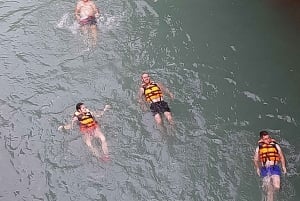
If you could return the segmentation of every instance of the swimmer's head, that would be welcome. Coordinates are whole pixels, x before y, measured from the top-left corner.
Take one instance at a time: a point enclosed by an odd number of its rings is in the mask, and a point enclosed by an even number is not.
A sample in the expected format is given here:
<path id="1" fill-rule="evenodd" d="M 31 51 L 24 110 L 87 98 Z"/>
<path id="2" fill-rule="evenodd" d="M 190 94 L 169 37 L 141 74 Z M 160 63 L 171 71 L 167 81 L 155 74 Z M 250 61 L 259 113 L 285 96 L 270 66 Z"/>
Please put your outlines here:
<path id="1" fill-rule="evenodd" d="M 261 140 L 264 136 L 270 135 L 269 134 L 267 131 L 263 130 L 264 131 L 260 131 L 260 136 Z"/>
<path id="2" fill-rule="evenodd" d="M 141 76 L 142 81 L 145 83 L 149 83 L 150 81 L 150 77 L 148 73 L 143 73 Z"/>
<path id="3" fill-rule="evenodd" d="M 79 113 L 80 111 L 81 110 L 83 105 L 85 104 L 81 102 L 79 103 L 76 104 L 76 109 Z"/>

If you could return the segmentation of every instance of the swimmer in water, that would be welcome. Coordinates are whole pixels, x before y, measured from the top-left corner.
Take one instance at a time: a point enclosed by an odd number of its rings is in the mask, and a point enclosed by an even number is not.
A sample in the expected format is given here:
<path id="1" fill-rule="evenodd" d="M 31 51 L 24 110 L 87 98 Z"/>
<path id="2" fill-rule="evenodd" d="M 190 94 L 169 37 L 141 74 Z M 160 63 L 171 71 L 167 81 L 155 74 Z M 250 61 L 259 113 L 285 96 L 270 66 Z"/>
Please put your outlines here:
<path id="1" fill-rule="evenodd" d="M 142 83 L 138 92 L 138 101 L 143 110 L 145 110 L 145 103 L 146 101 L 150 105 L 150 109 L 154 117 L 155 121 L 157 125 L 162 125 L 162 114 L 163 114 L 171 125 L 174 124 L 170 108 L 169 109 L 168 103 L 164 101 L 164 94 L 165 94 L 169 95 L 172 100 L 174 99 L 174 95 L 165 87 L 161 83 L 157 83 L 151 80 L 151 79 L 148 73 L 143 73 L 141 76 Z"/>
<path id="2" fill-rule="evenodd" d="M 287 172 L 286 167 L 286 163 L 285 158 L 281 149 L 277 142 L 273 139 L 271 137 L 267 131 L 260 131 L 260 138 L 258 142 L 258 145 L 255 151 L 254 158 L 254 163 L 257 174 L 262 178 L 263 182 L 263 188 L 267 196 L 267 201 L 274 201 L 274 193 L 279 191 L 280 187 L 280 177 L 281 173 L 280 164 L 283 172 L 285 175 Z"/>
<path id="3" fill-rule="evenodd" d="M 111 108 L 109 105 L 106 105 L 103 111 L 98 114 L 95 113 L 95 115 L 87 109 L 84 103 L 78 103 L 76 106 L 76 110 L 74 114 L 72 119 L 71 124 L 64 125 L 59 127 L 58 130 L 67 129 L 65 130 L 72 129 L 73 127 L 75 122 L 77 122 L 81 131 L 83 140 L 93 154 L 98 158 L 105 160 L 109 160 L 108 149 L 106 139 L 100 128 L 100 126 L 98 122 L 95 117 L 96 116 L 101 116 L 107 110 Z M 92 144 L 92 139 L 98 139 L 101 144 L 103 153 L 103 156 L 101 157 L 100 153 L 96 147 Z"/>
<path id="4" fill-rule="evenodd" d="M 84 33 L 88 35 L 90 33 L 91 33 L 92 39 L 92 44 L 95 45 L 97 41 L 97 22 L 96 18 L 100 17 L 99 16 L 99 10 L 93 1 L 89 0 L 79 0 L 76 6 L 75 11 L 75 16 L 77 21 L 80 25 L 81 28 Z"/>

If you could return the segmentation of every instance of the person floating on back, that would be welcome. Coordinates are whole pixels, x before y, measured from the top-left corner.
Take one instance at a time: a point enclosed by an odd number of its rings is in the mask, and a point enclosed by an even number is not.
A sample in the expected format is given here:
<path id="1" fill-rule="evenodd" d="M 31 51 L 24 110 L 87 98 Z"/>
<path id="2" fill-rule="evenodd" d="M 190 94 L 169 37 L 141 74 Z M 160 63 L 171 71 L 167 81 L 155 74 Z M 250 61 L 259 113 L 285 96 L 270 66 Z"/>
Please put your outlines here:
<path id="1" fill-rule="evenodd" d="M 100 127 L 93 114 L 87 109 L 83 103 L 79 103 L 77 104 L 76 105 L 76 111 L 73 116 L 71 123 L 64 126 L 61 126 L 57 129 L 61 130 L 62 128 L 67 129 L 73 129 L 74 123 L 77 122 L 79 123 L 79 127 L 82 134 L 83 140 L 88 147 L 95 156 L 104 160 L 108 160 L 109 159 L 108 150 L 106 139 L 103 133 L 101 132 Z M 92 140 L 96 137 L 100 142 L 102 146 L 103 156 L 102 158 L 97 148 L 93 147 Z M 110 106 L 106 105 L 103 111 L 100 115 L 102 115 L 106 110 L 110 108 Z"/>
<path id="2" fill-rule="evenodd" d="M 151 80 L 149 74 L 147 73 L 143 73 L 141 77 L 142 81 L 138 94 L 138 101 L 140 104 L 143 110 L 145 110 L 145 102 L 150 103 L 150 109 L 152 113 L 157 124 L 160 125 L 162 124 L 162 119 L 161 114 L 165 114 L 164 115 L 170 124 L 173 124 L 173 120 L 170 108 L 169 109 L 168 103 L 164 101 L 163 97 L 164 93 L 168 94 L 172 100 L 173 98 L 174 100 L 174 95 L 165 87 L 160 83 L 157 83 Z"/>
<path id="3" fill-rule="evenodd" d="M 254 158 L 254 163 L 256 170 L 257 174 L 263 178 L 263 188 L 266 193 L 267 197 L 267 201 L 274 201 L 274 192 L 277 192 L 280 188 L 280 180 L 281 170 L 279 164 L 281 163 L 282 170 L 285 175 L 287 171 L 286 168 L 286 163 L 285 158 L 282 151 L 280 147 L 274 139 L 272 139 L 267 131 L 260 131 L 260 140 L 258 141 L 258 145 L 255 151 Z"/>

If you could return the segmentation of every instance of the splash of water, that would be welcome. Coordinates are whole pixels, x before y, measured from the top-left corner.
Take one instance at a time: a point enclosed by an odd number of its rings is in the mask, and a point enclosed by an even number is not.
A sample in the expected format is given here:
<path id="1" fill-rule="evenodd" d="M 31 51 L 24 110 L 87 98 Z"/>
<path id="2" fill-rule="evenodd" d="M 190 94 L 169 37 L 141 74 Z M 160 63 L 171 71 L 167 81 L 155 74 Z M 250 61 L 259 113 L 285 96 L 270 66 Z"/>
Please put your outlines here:
<path id="1" fill-rule="evenodd" d="M 70 15 L 70 13 L 65 13 L 61 18 L 57 24 L 57 28 L 64 29 L 66 29 L 70 31 L 74 34 L 78 33 L 79 25 L 77 21 L 72 19 Z"/>

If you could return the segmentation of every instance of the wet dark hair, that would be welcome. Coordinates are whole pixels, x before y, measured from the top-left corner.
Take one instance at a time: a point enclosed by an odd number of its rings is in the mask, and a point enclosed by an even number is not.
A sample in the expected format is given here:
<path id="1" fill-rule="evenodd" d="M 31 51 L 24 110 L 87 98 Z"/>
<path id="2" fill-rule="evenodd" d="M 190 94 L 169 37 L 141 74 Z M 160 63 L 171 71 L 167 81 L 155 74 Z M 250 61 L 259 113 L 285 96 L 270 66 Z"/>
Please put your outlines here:
<path id="1" fill-rule="evenodd" d="M 81 106 L 85 103 L 79 102 L 81 103 L 77 103 L 76 105 L 76 109 L 78 112 L 81 108 Z"/>
<path id="2" fill-rule="evenodd" d="M 264 131 L 260 131 L 260 138 L 264 138 L 262 137 L 270 134 L 267 132 L 267 131 L 263 130 Z"/>

